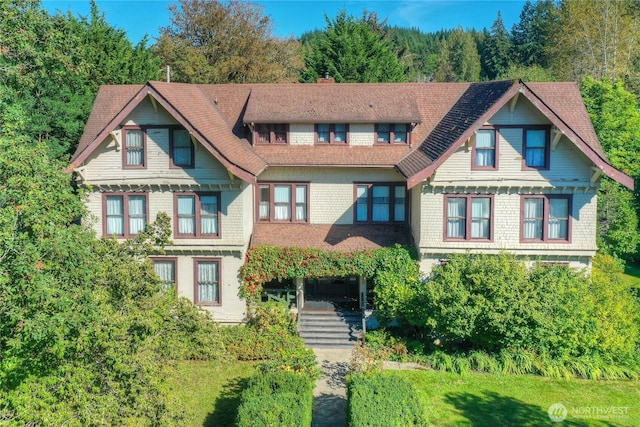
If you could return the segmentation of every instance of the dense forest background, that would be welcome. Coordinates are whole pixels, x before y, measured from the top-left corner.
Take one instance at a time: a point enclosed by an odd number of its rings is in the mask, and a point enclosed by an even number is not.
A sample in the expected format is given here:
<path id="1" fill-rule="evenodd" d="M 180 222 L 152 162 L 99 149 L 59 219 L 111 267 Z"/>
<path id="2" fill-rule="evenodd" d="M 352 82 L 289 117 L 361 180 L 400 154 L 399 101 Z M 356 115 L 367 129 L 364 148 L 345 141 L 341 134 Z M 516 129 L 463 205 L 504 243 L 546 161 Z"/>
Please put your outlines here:
<path id="1" fill-rule="evenodd" d="M 263 82 L 313 82 L 327 74 L 339 82 L 454 82 L 517 78 L 526 81 L 578 81 L 602 145 L 613 165 L 637 179 L 640 175 L 640 113 L 637 106 L 640 86 L 640 3 L 633 0 L 544 0 L 525 3 L 517 23 L 507 29 L 499 12 L 489 29 L 452 28 L 426 34 L 415 28 L 391 27 L 374 12 L 363 10 L 362 16 L 352 16 L 343 11 L 334 17 L 325 16 L 326 28 L 303 34 L 299 39 L 273 36 L 273 23 L 258 4 L 236 0 L 229 1 L 181 0 L 170 6 L 171 22 L 156 40 L 145 39 L 134 45 L 123 30 L 111 26 L 93 0 L 89 17 L 48 13 L 37 0 L 13 0 L 0 3 L 0 119 L 4 135 L 20 135 L 32 143 L 44 142 L 52 159 L 65 161 L 75 149 L 100 84 L 125 84 L 159 80 L 194 83 Z M 638 196 L 605 179 L 601 188 L 599 248 L 621 258 L 633 259 L 638 252 Z"/>

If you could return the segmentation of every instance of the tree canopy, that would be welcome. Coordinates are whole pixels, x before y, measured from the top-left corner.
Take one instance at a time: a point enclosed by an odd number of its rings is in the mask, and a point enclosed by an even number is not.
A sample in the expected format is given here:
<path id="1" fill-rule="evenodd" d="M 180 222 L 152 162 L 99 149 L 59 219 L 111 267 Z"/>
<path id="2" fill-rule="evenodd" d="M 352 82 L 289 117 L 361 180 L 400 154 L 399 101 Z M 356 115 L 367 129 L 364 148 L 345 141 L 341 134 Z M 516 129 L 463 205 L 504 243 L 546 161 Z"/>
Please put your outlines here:
<path id="1" fill-rule="evenodd" d="M 263 7 L 257 4 L 238 0 L 224 2 L 216 0 L 180 0 L 178 4 L 170 4 L 171 25 L 161 29 L 161 34 L 154 51 L 161 59 L 163 64 L 171 67 L 171 80 L 188 83 L 239 83 L 262 82 L 295 82 L 302 64 L 299 51 L 299 43 L 291 38 L 279 38 L 273 35 L 271 18 L 263 14 Z"/>
<path id="2" fill-rule="evenodd" d="M 357 18 L 351 15 L 347 15 L 346 10 L 341 10 L 334 20 L 325 15 L 327 27 L 324 31 L 313 33 L 304 50 L 304 60 L 306 67 L 301 75 L 301 82 L 313 82 L 327 74 L 338 82 L 400 82 L 406 80 L 405 68 L 387 37 L 385 29 L 385 21 L 380 21 L 376 13 L 364 11 L 361 18 Z"/>

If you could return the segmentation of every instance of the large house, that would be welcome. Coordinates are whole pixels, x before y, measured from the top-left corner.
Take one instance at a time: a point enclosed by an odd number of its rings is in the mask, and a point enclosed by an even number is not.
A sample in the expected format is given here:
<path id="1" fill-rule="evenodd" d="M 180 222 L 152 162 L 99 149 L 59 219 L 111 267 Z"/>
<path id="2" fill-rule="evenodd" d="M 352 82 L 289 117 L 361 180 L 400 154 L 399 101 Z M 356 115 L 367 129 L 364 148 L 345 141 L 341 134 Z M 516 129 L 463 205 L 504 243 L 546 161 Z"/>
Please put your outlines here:
<path id="1" fill-rule="evenodd" d="M 355 251 L 399 244 L 415 245 L 424 273 L 454 253 L 508 251 L 524 258 L 588 268 L 596 250 L 596 195 L 601 177 L 605 175 L 632 189 L 633 180 L 611 166 L 601 148 L 575 83 L 524 83 L 517 80 L 471 83 L 339 84 L 327 79 L 314 84 L 239 84 L 205 85 L 152 82 L 142 85 L 102 86 L 71 164 L 80 184 L 90 188 L 88 204 L 97 234 L 122 238 L 134 236 L 161 211 L 172 217 L 173 244 L 154 261 L 158 275 L 179 294 L 210 310 L 216 320 L 226 323 L 241 322 L 245 316 L 245 303 L 239 296 L 239 270 L 250 247 L 263 244 L 321 248 L 340 251 Z M 289 281 L 297 291 L 297 305 L 327 291 L 357 296 L 366 290 L 367 278 L 315 278 Z"/>

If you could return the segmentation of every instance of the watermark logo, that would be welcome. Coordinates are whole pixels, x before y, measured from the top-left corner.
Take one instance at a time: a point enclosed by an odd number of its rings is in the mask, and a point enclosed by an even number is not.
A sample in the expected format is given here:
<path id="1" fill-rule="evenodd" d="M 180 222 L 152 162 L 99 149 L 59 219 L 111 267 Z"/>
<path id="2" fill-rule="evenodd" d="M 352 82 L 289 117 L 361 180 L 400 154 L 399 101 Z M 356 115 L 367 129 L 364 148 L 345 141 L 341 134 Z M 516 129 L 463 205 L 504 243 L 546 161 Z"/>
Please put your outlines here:
<path id="1" fill-rule="evenodd" d="M 568 413 L 567 409 L 562 403 L 556 403 L 551 405 L 548 409 L 548 415 L 551 421 L 559 423 L 566 419 Z"/>

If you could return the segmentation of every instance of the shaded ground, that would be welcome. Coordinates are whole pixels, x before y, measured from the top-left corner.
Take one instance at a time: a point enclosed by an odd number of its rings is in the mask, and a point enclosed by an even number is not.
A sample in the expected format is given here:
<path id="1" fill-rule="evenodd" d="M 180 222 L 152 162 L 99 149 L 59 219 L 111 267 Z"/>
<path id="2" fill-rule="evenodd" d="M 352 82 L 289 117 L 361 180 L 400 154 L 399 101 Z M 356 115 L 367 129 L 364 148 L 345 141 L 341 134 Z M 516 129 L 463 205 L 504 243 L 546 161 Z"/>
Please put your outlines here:
<path id="1" fill-rule="evenodd" d="M 316 384 L 314 391 L 314 395 L 312 427 L 342 427 L 346 426 L 346 415 L 347 403 L 345 378 L 349 371 L 352 354 L 352 349 L 314 349 L 322 373 Z"/>

